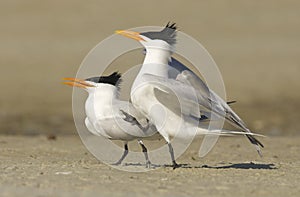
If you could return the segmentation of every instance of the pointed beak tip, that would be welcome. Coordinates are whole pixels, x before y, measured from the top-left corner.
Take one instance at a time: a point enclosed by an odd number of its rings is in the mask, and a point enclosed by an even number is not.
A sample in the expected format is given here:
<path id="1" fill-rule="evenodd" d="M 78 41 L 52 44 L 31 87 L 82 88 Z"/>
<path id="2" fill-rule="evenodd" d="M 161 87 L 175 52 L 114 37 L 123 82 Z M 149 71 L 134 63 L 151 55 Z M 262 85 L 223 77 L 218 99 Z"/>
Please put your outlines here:
<path id="1" fill-rule="evenodd" d="M 115 34 L 120 34 L 124 31 L 122 30 L 117 30 L 116 29 Z"/>
<path id="2" fill-rule="evenodd" d="M 77 79 L 75 78 L 65 77 L 67 78 L 62 78 L 63 81 L 61 83 L 65 85 L 67 85 L 73 87 L 77 86 L 76 83 Z"/>
<path id="3" fill-rule="evenodd" d="M 66 80 L 62 82 L 63 84 L 68 85 L 73 87 L 86 88 L 84 89 L 91 87 L 95 87 L 95 86 L 88 83 L 81 79 L 75 78 L 63 78 L 63 80 Z"/>
<path id="4" fill-rule="evenodd" d="M 62 84 L 67 85 L 73 87 L 74 87 L 74 82 L 65 81 L 63 82 L 62 83 Z"/>

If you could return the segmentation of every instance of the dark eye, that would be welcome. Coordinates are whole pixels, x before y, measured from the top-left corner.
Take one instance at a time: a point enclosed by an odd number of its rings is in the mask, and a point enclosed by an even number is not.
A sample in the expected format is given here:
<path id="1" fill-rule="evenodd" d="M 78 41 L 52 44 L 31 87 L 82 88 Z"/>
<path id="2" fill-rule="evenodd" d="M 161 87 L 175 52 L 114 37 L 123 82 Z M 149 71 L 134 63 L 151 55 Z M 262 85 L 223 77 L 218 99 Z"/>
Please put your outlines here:
<path id="1" fill-rule="evenodd" d="M 142 52 L 145 56 L 147 52 L 145 48 L 144 48 Z"/>

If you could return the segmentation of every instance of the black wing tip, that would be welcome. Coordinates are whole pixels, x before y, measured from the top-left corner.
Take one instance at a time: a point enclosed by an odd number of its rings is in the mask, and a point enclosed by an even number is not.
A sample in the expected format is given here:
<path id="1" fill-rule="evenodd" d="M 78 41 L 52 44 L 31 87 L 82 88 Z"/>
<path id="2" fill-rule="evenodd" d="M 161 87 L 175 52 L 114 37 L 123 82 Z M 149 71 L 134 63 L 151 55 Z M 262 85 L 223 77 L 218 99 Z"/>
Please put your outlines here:
<path id="1" fill-rule="evenodd" d="M 230 105 L 235 103 L 238 102 L 234 100 L 232 101 L 228 101 L 227 104 Z"/>
<path id="2" fill-rule="evenodd" d="M 246 135 L 250 142 L 255 145 L 259 145 L 260 147 L 264 148 L 264 145 L 258 140 L 254 137 L 250 135 Z"/>
<path id="3" fill-rule="evenodd" d="M 261 151 L 260 147 L 263 148 L 264 148 L 264 145 L 258 140 L 253 136 L 249 135 L 246 135 L 250 142 L 254 145 L 256 149 L 258 154 L 259 154 L 260 157 L 263 157 L 262 151 Z"/>

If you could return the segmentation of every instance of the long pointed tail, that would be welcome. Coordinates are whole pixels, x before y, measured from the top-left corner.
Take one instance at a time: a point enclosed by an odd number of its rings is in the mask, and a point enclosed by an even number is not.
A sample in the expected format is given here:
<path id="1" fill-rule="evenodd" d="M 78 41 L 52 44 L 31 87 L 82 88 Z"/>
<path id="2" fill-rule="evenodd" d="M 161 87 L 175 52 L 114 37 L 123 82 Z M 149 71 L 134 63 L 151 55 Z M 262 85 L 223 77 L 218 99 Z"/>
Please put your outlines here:
<path id="1" fill-rule="evenodd" d="M 247 133 L 243 131 L 239 131 L 223 130 L 213 130 L 205 131 L 201 128 L 198 129 L 200 135 L 211 135 L 228 136 L 241 135 L 245 135 L 249 138 L 250 136 L 251 140 L 250 140 L 252 144 L 252 140 L 254 145 L 255 144 L 257 143 L 261 146 L 264 147 L 262 143 L 261 143 L 255 138 L 252 136 L 266 137 L 266 136 L 259 134 L 250 132 L 252 133 Z"/>
<path id="2" fill-rule="evenodd" d="M 255 147 L 259 155 L 262 157 L 262 152 L 260 148 L 261 146 L 263 149 L 264 145 L 261 142 L 254 137 L 255 136 L 265 137 L 264 135 L 253 133 L 249 131 L 247 132 L 243 131 L 239 131 L 221 130 L 217 130 L 205 131 L 204 133 L 202 129 L 200 129 L 203 133 L 201 134 L 207 135 L 211 135 L 226 136 L 243 135 L 245 135 L 249 140 Z M 206 146 L 210 146 L 210 143 L 209 145 Z"/>

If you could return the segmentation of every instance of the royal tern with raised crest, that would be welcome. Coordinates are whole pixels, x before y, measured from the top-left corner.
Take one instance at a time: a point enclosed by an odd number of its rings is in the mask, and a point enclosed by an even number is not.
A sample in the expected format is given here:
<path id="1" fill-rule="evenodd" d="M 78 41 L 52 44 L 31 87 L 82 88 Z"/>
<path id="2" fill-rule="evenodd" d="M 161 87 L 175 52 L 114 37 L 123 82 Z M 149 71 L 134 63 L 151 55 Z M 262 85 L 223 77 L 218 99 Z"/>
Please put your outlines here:
<path id="1" fill-rule="evenodd" d="M 114 164 L 118 165 L 124 160 L 128 153 L 128 142 L 134 140 L 138 140 L 139 145 L 141 146 L 146 160 L 146 167 L 150 167 L 151 163 L 148 156 L 147 149 L 142 140 L 143 138 L 154 139 L 162 138 L 157 133 L 155 126 L 150 123 L 147 119 L 128 102 L 119 100 L 118 96 L 119 94 L 119 87 L 121 74 L 115 72 L 108 76 L 92 77 L 83 80 L 75 78 L 64 78 L 64 84 L 84 89 L 89 93 L 85 103 L 85 110 L 86 114 L 85 125 L 90 132 L 95 135 L 104 137 L 111 140 L 120 140 L 124 142 L 124 151 L 122 157 Z"/>
<path id="2" fill-rule="evenodd" d="M 152 122 L 154 123 L 160 133 L 164 138 L 168 144 L 171 157 L 174 168 L 178 166 L 175 160 L 171 139 L 176 136 L 182 136 L 180 137 L 212 133 L 224 133 L 223 130 L 208 130 L 205 128 L 197 127 L 195 133 L 186 131 L 178 131 L 178 123 L 183 123 L 183 127 L 195 129 L 198 125 L 190 125 L 189 121 L 185 119 L 201 121 L 205 110 L 214 114 L 221 118 L 225 118 L 226 120 L 237 128 L 242 130 L 242 132 L 237 132 L 233 131 L 232 134 L 244 134 L 256 148 L 257 152 L 261 155 L 261 151 L 259 146 L 264 147 L 253 135 L 254 135 L 237 114 L 231 109 L 229 105 L 204 83 L 198 76 L 185 66 L 179 63 L 180 69 L 176 68 L 178 72 L 174 77 L 174 67 L 172 67 L 172 55 L 174 51 L 176 42 L 176 24 L 168 24 L 162 31 L 148 32 L 141 33 L 127 30 L 119 30 L 115 33 L 122 35 L 140 42 L 146 51 L 144 62 L 135 80 L 131 89 L 131 99 L 134 106 Z M 174 96 L 170 96 L 172 92 L 179 96 L 180 101 L 186 109 L 179 113 L 175 105 L 168 105 Z M 169 74 L 173 73 L 172 78 Z M 230 131 L 225 132 L 230 134 Z"/>

